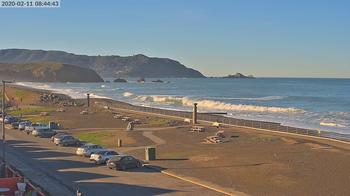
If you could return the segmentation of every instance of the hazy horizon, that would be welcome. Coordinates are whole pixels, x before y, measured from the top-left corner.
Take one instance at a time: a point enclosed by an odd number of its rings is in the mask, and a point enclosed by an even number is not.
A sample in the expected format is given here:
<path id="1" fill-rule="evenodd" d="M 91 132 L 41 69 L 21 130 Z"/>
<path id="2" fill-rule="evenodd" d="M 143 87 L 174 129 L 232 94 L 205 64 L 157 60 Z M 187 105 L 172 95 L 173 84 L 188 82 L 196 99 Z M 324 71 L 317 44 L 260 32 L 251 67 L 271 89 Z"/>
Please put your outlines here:
<path id="1" fill-rule="evenodd" d="M 1 29 L 0 43 L 2 49 L 11 48 L 51 50 L 58 50 L 76 54 L 93 55 L 110 55 L 131 56 L 135 54 L 143 54 L 151 57 L 170 58 L 199 71 L 208 76 L 222 76 L 239 72 L 247 75 L 251 74 L 260 77 L 337 78 L 350 78 L 350 24 L 350 2 L 341 0 L 332 1 L 272 1 L 206 1 L 186 0 L 170 1 L 153 0 L 145 1 L 105 1 L 108 3 L 100 3 L 96 1 L 71 1 L 61 0 L 61 8 L 49 9 L 15 9 L 7 8 L 0 11 Z"/>

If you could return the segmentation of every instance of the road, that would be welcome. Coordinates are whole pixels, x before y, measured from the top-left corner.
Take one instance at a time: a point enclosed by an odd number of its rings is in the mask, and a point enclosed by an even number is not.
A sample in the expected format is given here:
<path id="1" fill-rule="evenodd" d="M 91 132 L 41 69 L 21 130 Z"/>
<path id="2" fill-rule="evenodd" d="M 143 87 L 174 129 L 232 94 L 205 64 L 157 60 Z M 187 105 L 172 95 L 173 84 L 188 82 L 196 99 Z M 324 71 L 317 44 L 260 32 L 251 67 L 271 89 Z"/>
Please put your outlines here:
<path id="1" fill-rule="evenodd" d="M 33 137 L 17 130 L 7 130 L 6 160 L 28 178 L 42 187 L 52 195 L 74 195 L 77 184 L 84 194 L 88 196 L 99 195 L 107 196 L 126 195 L 217 195 L 221 195 L 220 193 L 207 189 L 203 187 L 168 176 L 145 167 L 124 172 L 111 170 L 104 166 L 96 166 L 86 158 L 80 157 L 75 155 L 75 148 L 71 147 L 57 147 L 47 139 Z"/>

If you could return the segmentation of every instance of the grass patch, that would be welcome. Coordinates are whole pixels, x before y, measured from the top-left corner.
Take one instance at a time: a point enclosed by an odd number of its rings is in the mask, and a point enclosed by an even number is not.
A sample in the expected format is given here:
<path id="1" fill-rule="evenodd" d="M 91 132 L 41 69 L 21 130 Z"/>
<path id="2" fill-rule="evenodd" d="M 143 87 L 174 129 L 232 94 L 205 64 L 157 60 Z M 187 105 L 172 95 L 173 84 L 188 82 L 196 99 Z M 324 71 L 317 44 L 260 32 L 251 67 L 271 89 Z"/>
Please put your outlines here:
<path id="1" fill-rule="evenodd" d="M 75 135 L 81 140 L 96 144 L 100 145 L 104 147 L 115 147 L 117 143 L 116 143 L 117 141 L 116 134 L 110 131 L 100 131 L 96 132 L 91 132 L 79 133 Z"/>
<path id="2" fill-rule="evenodd" d="M 27 91 L 19 90 L 15 90 L 15 96 L 20 99 L 24 99 L 28 96 L 28 92 Z"/>
<path id="3" fill-rule="evenodd" d="M 47 116 L 29 116 L 31 117 L 27 117 L 24 119 L 30 120 L 30 121 L 35 123 L 36 122 L 43 123 L 47 123 L 47 124 L 51 121 L 49 117 Z"/>
<path id="4" fill-rule="evenodd" d="M 31 115 L 38 114 L 42 112 L 52 112 L 56 111 L 56 108 L 49 107 L 35 106 L 37 107 L 32 107 L 20 108 L 9 112 L 9 114 L 16 116 L 25 115 Z"/>

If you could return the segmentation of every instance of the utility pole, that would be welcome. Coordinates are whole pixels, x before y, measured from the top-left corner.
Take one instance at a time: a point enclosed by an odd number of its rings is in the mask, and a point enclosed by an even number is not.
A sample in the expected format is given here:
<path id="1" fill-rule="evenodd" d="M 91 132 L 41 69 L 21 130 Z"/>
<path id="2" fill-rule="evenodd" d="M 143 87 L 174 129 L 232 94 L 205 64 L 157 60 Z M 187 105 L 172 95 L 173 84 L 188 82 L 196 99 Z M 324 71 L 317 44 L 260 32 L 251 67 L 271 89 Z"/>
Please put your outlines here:
<path id="1" fill-rule="evenodd" d="M 2 157 L 4 166 L 2 167 L 5 167 L 5 113 L 4 115 L 5 107 L 5 82 L 3 79 L 2 84 L 2 149 L 3 147 L 2 153 Z"/>
<path id="2" fill-rule="evenodd" d="M 2 165 L 4 170 L 4 174 L 6 175 L 6 151 L 5 147 L 6 149 L 5 143 L 6 145 L 5 134 L 5 103 L 6 105 L 5 96 L 5 87 L 6 83 L 13 83 L 9 81 L 2 80 L 2 161 L 3 161 Z"/>

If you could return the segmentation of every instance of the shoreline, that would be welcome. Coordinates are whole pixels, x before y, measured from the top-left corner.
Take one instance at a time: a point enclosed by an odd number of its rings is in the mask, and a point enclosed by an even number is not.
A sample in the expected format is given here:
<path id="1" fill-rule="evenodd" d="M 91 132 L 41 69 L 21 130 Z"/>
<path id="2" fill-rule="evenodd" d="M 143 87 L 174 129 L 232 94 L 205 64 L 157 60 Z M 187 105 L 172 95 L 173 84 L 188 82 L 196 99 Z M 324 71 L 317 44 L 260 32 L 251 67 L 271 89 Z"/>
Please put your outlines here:
<path id="1" fill-rule="evenodd" d="M 297 106 L 298 102 L 294 104 L 295 106 L 288 105 L 284 106 L 277 104 L 270 104 L 258 103 L 254 104 L 248 103 L 234 103 L 230 101 L 227 102 L 222 100 L 216 101 L 215 96 L 191 98 L 191 96 L 183 95 L 176 96 L 176 95 L 159 94 L 151 90 L 153 89 L 146 86 L 145 93 L 132 91 L 133 85 L 129 88 L 110 86 L 103 83 L 95 83 L 92 88 L 86 87 L 82 84 L 75 84 L 69 85 L 54 83 L 26 83 L 21 82 L 17 84 L 34 88 L 48 90 L 60 94 L 69 94 L 74 99 L 82 99 L 86 98 L 85 93 L 90 92 L 90 98 L 97 98 L 110 99 L 125 102 L 133 105 L 150 107 L 167 110 L 186 111 L 191 111 L 194 103 L 198 103 L 200 111 L 204 113 L 219 112 L 226 112 L 226 117 L 260 122 L 278 123 L 287 127 L 301 128 L 307 130 L 315 130 L 334 134 L 326 134 L 333 138 L 340 138 L 350 139 L 350 132 L 346 118 L 347 113 L 337 112 L 334 117 L 328 117 L 334 120 L 328 120 L 326 113 L 309 111 Z M 263 96 L 255 98 L 231 98 L 244 101 L 249 100 L 269 101 L 283 99 L 288 100 L 290 96 Z M 107 88 L 100 92 L 99 89 Z M 321 118 L 318 121 L 317 116 Z M 109 89 L 113 91 L 105 91 Z M 340 115 L 338 120 L 337 115 Z M 306 119 L 311 118 L 311 120 Z"/>
<path id="2" fill-rule="evenodd" d="M 310 136 L 322 138 L 328 138 L 341 141 L 350 142 L 350 134 L 346 134 L 328 131 L 320 131 L 313 129 L 308 129 L 289 126 L 285 126 L 281 123 L 266 121 L 250 120 L 234 118 L 221 115 L 217 115 L 205 113 L 198 113 L 198 120 L 202 121 L 213 122 L 218 122 L 222 124 L 226 124 L 239 127 L 257 129 L 269 131 L 275 131 L 281 133 L 290 133 L 297 134 L 301 136 Z M 134 111 L 139 111 L 149 113 L 192 119 L 192 113 L 187 111 L 151 107 L 135 105 L 129 103 L 108 98 L 98 96 L 96 97 L 91 97 L 91 100 L 97 100 L 108 105 L 102 105 L 108 107 L 115 105 L 119 108 Z M 8 86 L 30 90 L 36 92 L 53 93 L 63 95 L 68 97 L 73 100 L 86 100 L 81 98 L 72 98 L 70 95 L 57 92 L 53 90 L 48 90 L 42 89 L 16 84 L 12 84 Z"/>

